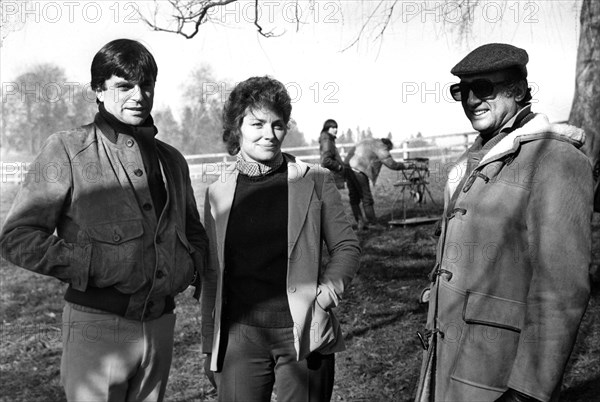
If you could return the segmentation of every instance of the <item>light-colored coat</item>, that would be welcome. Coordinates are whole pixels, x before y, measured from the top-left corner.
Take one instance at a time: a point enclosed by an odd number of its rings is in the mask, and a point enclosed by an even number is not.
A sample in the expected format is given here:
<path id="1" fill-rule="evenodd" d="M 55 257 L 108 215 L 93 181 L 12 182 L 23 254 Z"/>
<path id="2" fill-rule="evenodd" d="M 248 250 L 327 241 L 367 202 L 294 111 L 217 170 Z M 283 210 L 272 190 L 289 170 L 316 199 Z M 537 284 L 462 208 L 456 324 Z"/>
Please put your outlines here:
<path id="1" fill-rule="evenodd" d="M 340 195 L 329 172 L 315 165 L 308 165 L 284 154 L 285 160 L 288 165 L 288 246 L 287 296 L 294 324 L 295 346 L 298 361 L 304 359 L 310 352 L 317 351 L 324 354 L 337 352 L 345 349 L 340 326 L 331 309 L 338 304 L 345 289 L 358 269 L 360 251 L 359 242 L 346 217 Z M 224 248 L 227 224 L 235 192 L 238 172 L 233 165 L 228 165 L 223 170 L 219 179 L 208 188 L 205 200 L 205 224 L 210 244 L 209 263 L 202 280 L 202 348 L 204 353 L 212 353 L 211 370 L 218 371 L 217 362 L 221 336 L 224 259 Z M 321 263 L 321 247 L 324 240 L 331 258 L 325 267 Z M 264 245 L 267 253 L 268 245 Z"/>
<path id="2" fill-rule="evenodd" d="M 587 306 L 590 291 L 588 273 L 591 254 L 592 170 L 588 159 L 576 148 L 583 142 L 583 131 L 570 126 L 550 124 L 544 115 L 536 115 L 533 119 L 511 133 L 494 146 L 464 182 L 466 154 L 461 157 L 450 172 L 445 195 L 445 209 L 441 236 L 438 247 L 436 268 L 440 269 L 432 289 L 427 328 L 442 331 L 432 336 L 429 353 L 425 352 L 417 401 L 494 401 L 509 387 L 543 401 L 557 399 L 564 370 L 574 344 L 579 324 Z"/>

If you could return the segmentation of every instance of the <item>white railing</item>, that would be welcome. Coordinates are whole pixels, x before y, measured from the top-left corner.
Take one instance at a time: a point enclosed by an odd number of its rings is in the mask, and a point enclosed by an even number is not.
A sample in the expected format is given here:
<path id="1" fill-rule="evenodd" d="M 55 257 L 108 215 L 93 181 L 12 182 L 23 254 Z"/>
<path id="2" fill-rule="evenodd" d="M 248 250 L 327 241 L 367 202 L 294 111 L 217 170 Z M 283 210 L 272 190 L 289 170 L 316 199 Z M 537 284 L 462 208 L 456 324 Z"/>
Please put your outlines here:
<path id="1" fill-rule="evenodd" d="M 430 160 L 441 160 L 443 164 L 449 159 L 468 148 L 477 132 L 469 132 L 465 133 L 436 135 L 423 138 L 424 141 L 452 138 L 459 138 L 462 140 L 452 144 L 443 146 L 438 145 L 410 148 L 408 141 L 404 141 L 400 148 L 391 151 L 392 155 L 398 156 L 403 159 L 407 159 L 411 157 L 411 153 L 420 152 L 435 152 L 437 155 L 428 156 Z M 191 178 L 195 179 L 207 175 L 211 175 L 218 174 L 223 163 L 235 159 L 227 153 L 212 153 L 210 154 L 202 154 L 186 155 L 185 157 L 189 164 Z M 0 162 L 0 183 L 20 183 L 27 172 L 28 163 L 22 162 Z M 283 151 L 292 154 L 296 152 L 315 151 L 308 155 L 296 155 L 300 159 L 309 162 L 314 162 L 320 160 L 319 145 L 308 146 L 283 148 Z M 347 153 L 355 144 L 353 143 L 341 143 L 336 145 L 343 159 Z"/>

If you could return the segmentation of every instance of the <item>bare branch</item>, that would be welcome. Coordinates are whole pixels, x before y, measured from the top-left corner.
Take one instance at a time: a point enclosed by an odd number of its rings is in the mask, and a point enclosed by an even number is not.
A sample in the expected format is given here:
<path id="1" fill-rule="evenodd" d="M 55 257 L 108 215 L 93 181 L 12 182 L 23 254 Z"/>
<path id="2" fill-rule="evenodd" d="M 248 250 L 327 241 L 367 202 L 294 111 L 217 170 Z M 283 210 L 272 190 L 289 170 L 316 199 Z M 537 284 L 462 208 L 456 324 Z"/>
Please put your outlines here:
<path id="1" fill-rule="evenodd" d="M 258 0 L 255 0 L 255 9 L 254 20 L 254 24 L 257 28 L 259 34 L 267 38 L 269 38 L 277 35 L 272 33 L 272 31 L 267 32 L 263 32 L 263 28 L 259 23 L 258 21 L 259 17 L 259 9 Z"/>
<path id="2" fill-rule="evenodd" d="M 384 0 L 380 0 L 380 1 L 373 11 L 369 16 L 362 26 L 354 41 L 349 45 L 346 48 L 342 49 L 342 53 L 343 52 L 347 50 L 357 44 L 362 36 L 367 26 L 376 13 L 380 6 L 383 4 Z"/>
<path id="3" fill-rule="evenodd" d="M 218 1 L 208 0 L 193 0 L 185 2 L 178 0 L 167 0 L 171 6 L 178 15 L 172 15 L 176 22 L 176 29 L 164 28 L 160 26 L 157 22 L 158 7 L 157 0 L 155 0 L 155 9 L 153 22 L 148 19 L 138 11 L 140 18 L 155 31 L 167 32 L 181 35 L 188 39 L 190 39 L 197 35 L 200 26 L 207 21 L 208 12 L 213 8 L 218 7 L 222 7 L 235 2 L 239 0 L 222 0 Z M 194 27 L 191 33 L 184 32 L 184 27 L 189 24 L 193 24 Z M 197 10 L 194 6 L 198 6 Z"/>
<path id="4" fill-rule="evenodd" d="M 384 37 L 383 36 L 391 20 L 394 11 L 394 7 L 395 7 L 398 1 L 399 0 L 395 0 L 389 9 L 389 10 L 386 15 L 386 18 L 383 24 L 383 26 L 379 33 L 375 39 L 376 40 L 377 40 Z"/>
<path id="5" fill-rule="evenodd" d="M 240 0 L 168 0 L 168 3 L 172 9 L 172 22 L 166 24 L 158 22 L 159 8 L 159 0 L 154 0 L 154 12 L 151 20 L 145 16 L 138 10 L 138 14 L 141 20 L 145 22 L 149 27 L 155 31 L 174 33 L 190 39 L 198 34 L 200 26 L 210 21 L 214 22 L 211 18 L 210 13 L 211 9 L 227 6 Z M 259 0 L 254 1 L 255 9 L 253 23 L 260 35 L 267 38 L 281 36 L 270 31 L 266 32 L 259 20 Z M 295 4 L 296 8 L 295 12 L 297 27 L 299 31 L 300 18 L 299 9 L 299 1 L 297 0 Z M 191 25 L 193 28 L 190 30 L 185 28 Z"/>
<path id="6" fill-rule="evenodd" d="M 300 25 L 300 21 L 299 12 L 298 14 L 299 7 L 298 0 L 296 0 L 295 5 L 295 10 L 296 28 L 296 32 L 299 32 Z"/>

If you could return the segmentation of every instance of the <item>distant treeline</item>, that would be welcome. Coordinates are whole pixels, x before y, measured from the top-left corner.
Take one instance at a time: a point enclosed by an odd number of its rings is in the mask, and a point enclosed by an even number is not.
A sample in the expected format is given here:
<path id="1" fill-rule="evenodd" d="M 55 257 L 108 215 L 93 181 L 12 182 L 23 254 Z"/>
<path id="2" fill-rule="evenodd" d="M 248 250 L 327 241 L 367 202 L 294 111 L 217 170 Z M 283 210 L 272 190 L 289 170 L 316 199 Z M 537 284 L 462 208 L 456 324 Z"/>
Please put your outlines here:
<path id="1" fill-rule="evenodd" d="M 78 83 L 68 80 L 64 70 L 61 66 L 46 63 L 36 65 L 10 82 L 4 82 L 1 90 L 2 102 L 1 114 L 2 126 L 0 145 L 7 150 L 23 153 L 36 154 L 48 136 L 55 132 L 80 126 L 92 121 L 97 110 L 96 98 L 88 83 Z M 153 116 L 159 131 L 158 137 L 181 150 L 185 154 L 215 153 L 225 151 L 221 138 L 222 130 L 221 117 L 225 96 L 221 93 L 216 93 L 213 88 L 232 88 L 232 84 L 216 80 L 209 66 L 204 65 L 195 69 L 185 82 L 185 88 L 179 100 L 185 105 L 180 116 L 176 116 L 170 107 L 153 110 Z M 289 147 L 308 145 L 302 132 L 293 123 L 284 145 Z"/>

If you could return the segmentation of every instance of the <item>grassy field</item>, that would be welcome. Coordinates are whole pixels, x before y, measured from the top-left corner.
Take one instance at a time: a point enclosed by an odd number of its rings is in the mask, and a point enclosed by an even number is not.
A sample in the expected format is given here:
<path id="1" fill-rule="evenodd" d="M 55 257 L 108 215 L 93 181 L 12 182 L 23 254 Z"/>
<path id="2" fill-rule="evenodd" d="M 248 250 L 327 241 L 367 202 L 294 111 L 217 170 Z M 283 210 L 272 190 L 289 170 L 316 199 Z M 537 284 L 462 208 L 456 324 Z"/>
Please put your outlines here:
<path id="1" fill-rule="evenodd" d="M 385 170 L 375 190 L 376 206 L 382 227 L 360 234 L 363 251 L 361 268 L 337 311 L 344 330 L 348 350 L 336 356 L 336 382 L 333 400 L 338 401 L 404 401 L 413 398 L 417 381 L 422 349 L 414 333 L 425 324 L 426 307 L 417 302 L 420 291 L 427 283 L 426 276 L 434 263 L 436 238 L 433 234 L 433 225 L 406 227 L 387 227 L 396 190 L 393 185 L 398 173 Z M 65 285 L 53 279 L 33 274 L 2 261 L 0 265 L 0 316 L 2 320 L 0 356 L 0 401 L 63 401 L 64 397 L 59 383 L 61 315 Z M 200 351 L 200 305 L 191 298 L 191 289 L 178 297 L 174 358 L 166 400 L 171 401 L 213 401 L 215 396 L 202 372 L 203 357 Z M 565 377 L 561 400 L 568 401 L 595 401 L 600 392 L 600 293 L 596 286 L 589 305 Z M 434 174 L 430 188 L 438 207 L 429 202 L 423 207 L 408 203 L 407 215 L 440 214 L 442 181 Z M 0 217 L 3 222 L 17 187 L 7 185 L 2 187 Z M 594 222 L 595 259 L 600 260 L 600 215 L 596 214 Z M 201 206 L 206 183 L 197 180 L 195 187 L 198 200 Z M 395 203 L 394 218 L 402 216 L 401 204 Z M 347 202 L 346 190 L 341 193 Z"/>

